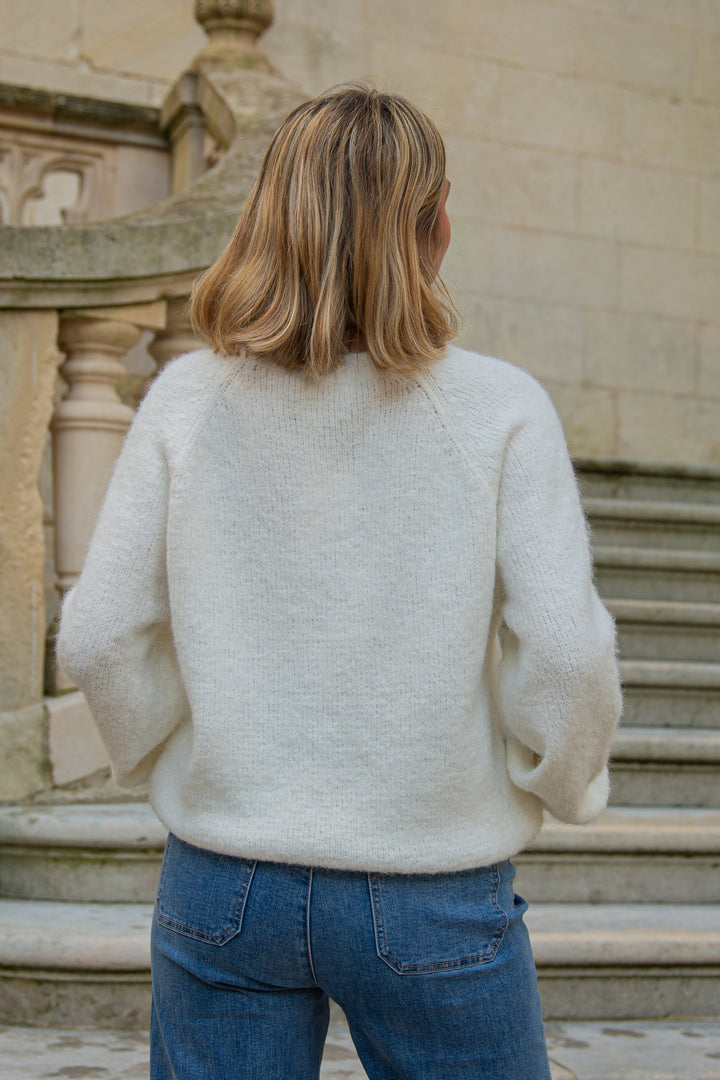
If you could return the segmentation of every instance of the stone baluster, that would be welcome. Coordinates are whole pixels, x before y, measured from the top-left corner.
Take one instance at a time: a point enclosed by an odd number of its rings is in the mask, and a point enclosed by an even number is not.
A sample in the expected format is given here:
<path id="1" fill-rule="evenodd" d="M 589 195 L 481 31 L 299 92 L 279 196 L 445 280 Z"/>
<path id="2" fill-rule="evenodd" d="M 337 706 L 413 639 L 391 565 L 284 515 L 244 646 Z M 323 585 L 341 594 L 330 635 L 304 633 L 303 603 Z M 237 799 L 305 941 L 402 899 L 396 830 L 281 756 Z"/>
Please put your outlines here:
<path id="1" fill-rule="evenodd" d="M 69 390 L 56 407 L 52 423 L 55 533 L 55 562 L 58 590 L 63 594 L 75 581 L 81 569 L 97 514 L 126 430 L 134 415 L 131 408 L 120 401 L 115 388 L 127 373 L 121 359 L 137 342 L 142 334 L 140 328 L 128 322 L 70 314 L 60 320 L 59 345 L 67 357 L 60 370 Z"/>
<path id="2" fill-rule="evenodd" d="M 272 0 L 195 0 L 194 12 L 196 18 L 208 36 L 208 41 L 192 64 L 198 70 L 209 68 L 266 65 L 267 62 L 257 48 L 257 39 L 273 23 L 274 13 Z"/>
<path id="3" fill-rule="evenodd" d="M 156 363 L 159 372 L 168 361 L 175 357 L 203 346 L 205 343 L 195 335 L 188 311 L 188 297 L 178 297 L 167 300 L 167 318 L 165 328 L 157 331 L 148 347 L 148 351 Z"/>

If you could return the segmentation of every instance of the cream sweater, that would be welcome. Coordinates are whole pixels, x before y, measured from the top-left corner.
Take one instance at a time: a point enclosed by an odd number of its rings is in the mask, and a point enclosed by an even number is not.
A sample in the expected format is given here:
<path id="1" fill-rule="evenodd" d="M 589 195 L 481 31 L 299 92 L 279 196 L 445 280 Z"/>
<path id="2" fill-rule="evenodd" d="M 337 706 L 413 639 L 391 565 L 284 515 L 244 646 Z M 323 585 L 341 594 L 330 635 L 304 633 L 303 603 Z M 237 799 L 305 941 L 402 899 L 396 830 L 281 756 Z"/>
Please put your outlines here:
<path id="1" fill-rule="evenodd" d="M 608 792 L 607 759 L 620 708 L 614 627 L 593 586 L 586 525 L 560 423 L 546 394 L 528 374 L 506 363 L 451 347 L 428 375 L 411 379 L 379 374 L 364 354 L 346 356 L 337 375 L 311 385 L 301 374 L 243 358 L 224 359 L 203 350 L 178 358 L 161 373 L 138 411 L 113 474 L 79 582 L 64 602 L 59 643 L 59 660 L 86 694 L 121 785 L 150 780 L 152 806 L 170 830 L 195 845 L 246 857 L 340 868 L 406 872 L 446 871 L 490 863 L 515 854 L 538 833 L 544 806 L 563 821 L 586 822 L 605 808 Z"/>

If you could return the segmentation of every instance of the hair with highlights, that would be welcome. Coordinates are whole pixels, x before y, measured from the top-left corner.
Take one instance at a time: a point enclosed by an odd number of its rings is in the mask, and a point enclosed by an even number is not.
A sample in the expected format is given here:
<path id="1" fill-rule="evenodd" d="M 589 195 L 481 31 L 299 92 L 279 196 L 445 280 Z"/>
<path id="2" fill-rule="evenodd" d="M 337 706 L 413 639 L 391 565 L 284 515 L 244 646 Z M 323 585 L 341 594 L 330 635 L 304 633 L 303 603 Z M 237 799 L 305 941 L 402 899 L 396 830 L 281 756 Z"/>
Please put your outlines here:
<path id="1" fill-rule="evenodd" d="M 194 324 L 218 352 L 229 356 L 240 351 L 292 368 L 303 368 L 315 378 L 337 369 L 342 355 L 359 342 L 379 369 L 412 374 L 439 358 L 457 328 L 454 305 L 431 263 L 430 239 L 439 209 L 445 175 L 445 149 L 437 128 L 425 114 L 404 98 L 354 84 L 335 89 L 295 108 L 276 132 L 228 247 L 194 285 L 191 307 Z"/>

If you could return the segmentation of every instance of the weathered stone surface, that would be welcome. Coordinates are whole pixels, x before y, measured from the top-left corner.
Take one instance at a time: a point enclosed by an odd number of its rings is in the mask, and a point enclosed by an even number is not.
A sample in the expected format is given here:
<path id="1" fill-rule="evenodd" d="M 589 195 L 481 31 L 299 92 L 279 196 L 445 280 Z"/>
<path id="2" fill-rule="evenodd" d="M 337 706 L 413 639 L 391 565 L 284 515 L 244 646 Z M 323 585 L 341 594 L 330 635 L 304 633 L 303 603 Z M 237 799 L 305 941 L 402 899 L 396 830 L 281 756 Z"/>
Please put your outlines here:
<path id="1" fill-rule="evenodd" d="M 540 380 L 552 399 L 563 423 L 566 438 L 571 452 L 604 453 L 606 447 L 616 451 L 620 435 L 616 391 L 603 387 L 567 382 L 542 374 Z"/>
<path id="2" fill-rule="evenodd" d="M 645 601 L 615 599 L 608 604 L 617 621 L 621 654 L 636 660 L 686 662 L 695 669 L 694 683 L 720 689 L 720 604 Z M 681 668 L 680 679 L 673 668 L 673 685 L 677 685 L 687 670 Z M 703 672 L 703 664 L 712 666 Z"/>
<path id="3" fill-rule="evenodd" d="M 552 303 L 567 303 L 590 307 L 604 308 L 616 306 L 619 287 L 616 252 L 613 244 L 605 240 L 577 238 L 517 229 L 505 230 L 497 249 L 497 291 L 502 295 Z"/>
<path id="4" fill-rule="evenodd" d="M 700 363 L 699 384 L 700 392 L 714 399 L 720 399 L 720 327 L 710 326 L 705 326 L 700 329 Z M 720 221 L 720 198 L 718 204 L 718 217 Z M 718 250 L 720 250 L 720 230 L 719 237 Z"/>
<path id="5" fill-rule="evenodd" d="M 587 77 L 663 92 L 668 95 L 689 96 L 692 84 L 695 53 L 695 39 L 691 32 L 678 27 L 654 25 L 627 19 L 608 18 L 604 14 L 587 12 L 582 21 L 582 31 L 577 34 L 576 68 Z"/>
<path id="6" fill-rule="evenodd" d="M 568 305 L 547 305 L 535 302 L 503 300 L 498 303 L 499 326 L 497 336 L 497 355 L 528 370 L 543 383 L 549 380 L 564 380 L 564 385 L 578 383 L 582 378 L 583 342 L 583 322 L 581 313 L 575 308 Z M 578 421 L 580 410 L 576 404 L 568 411 L 567 422 L 570 428 Z M 596 391 L 585 391 L 582 397 L 593 401 L 592 409 L 598 408 Z M 564 409 L 568 402 L 559 394 L 556 407 Z M 609 436 L 606 430 L 602 435 L 605 442 Z"/>
<path id="7" fill-rule="evenodd" d="M 532 146 L 539 143 L 545 147 L 577 154 L 583 153 L 609 157 L 618 155 L 622 148 L 625 92 L 612 85 L 561 77 L 541 71 L 503 66 L 500 84 L 500 102 L 497 134 L 504 140 Z M 542 100 L 542 136 L 538 127 L 538 104 Z"/>
<path id="8" fill-rule="evenodd" d="M 531 905 L 525 917 L 531 937 L 537 968 L 574 966 L 594 968 L 611 967 L 636 967 L 642 965 L 703 968 L 720 966 L 720 910 L 712 905 L 695 908 L 690 905 L 655 904 L 651 903 L 606 905 L 602 910 L 602 921 L 597 918 L 598 910 L 592 905 L 555 903 Z"/>
<path id="9" fill-rule="evenodd" d="M 666 315 L 682 319 L 700 319 L 716 325 L 720 319 L 717 300 L 720 293 L 720 258 L 707 255 L 700 255 L 625 247 L 623 251 L 621 271 L 621 305 L 627 310 L 641 312 L 657 312 L 660 307 Z M 720 124 L 717 132 L 720 138 Z"/>
<path id="10" fill-rule="evenodd" d="M 584 353 L 583 376 L 594 385 L 643 391 L 649 386 L 660 386 L 665 394 L 687 393 L 695 377 L 696 368 L 695 347 L 696 336 L 694 328 L 688 322 L 660 319 L 654 315 L 585 311 L 583 315 Z"/>
<path id="11" fill-rule="evenodd" d="M 634 727 L 621 727 L 615 738 L 612 751 L 610 800 L 613 805 L 642 807 L 720 807 L 720 730 L 692 728 L 644 728 Z"/>
<path id="12" fill-rule="evenodd" d="M 553 1022 L 545 1026 L 553 1080 L 687 1080 L 720 1080 L 720 1071 L 714 1049 L 720 1039 L 720 1026 L 716 1022 L 688 1021 Z M 140 1080 L 148 1075 L 149 1063 L 148 1035 L 143 1032 L 126 1032 L 65 1029 L 47 1032 L 20 1027 L 0 1027 L 0 1046 L 4 1080 L 53 1080 L 58 1074 L 84 1076 L 96 1073 L 107 1080 Z M 319 1080 L 366 1080 L 344 1018 L 337 1008 L 331 1006 L 331 1018 Z"/>
<path id="13" fill-rule="evenodd" d="M 472 5 L 450 0 L 440 20 L 430 0 L 415 3 L 411 20 L 403 4 L 386 4 L 382 20 L 369 20 L 361 0 L 340 0 L 330 12 L 323 0 L 276 5 L 276 21 L 261 40 L 272 67 L 312 93 L 361 75 L 415 99 L 437 118 L 448 143 L 455 241 L 446 265 L 469 308 L 490 298 L 525 305 L 528 326 L 538 306 L 590 313 L 581 354 L 556 351 L 539 329 L 526 359 L 517 341 L 513 360 L 555 380 L 552 390 L 563 398 L 561 416 L 578 450 L 688 460 L 720 460 L 720 445 L 715 434 L 719 397 L 717 368 L 699 323 L 713 323 L 718 282 L 701 258 L 720 254 L 717 152 L 720 124 L 716 55 L 720 25 L 713 6 L 696 0 L 597 0 L 559 5 L 541 0 L 490 0 Z M 60 249 L 55 236 L 0 240 L 21 278 L 0 283 L 0 296 L 15 304 L 118 303 L 187 294 L 192 278 L 225 244 L 259 161 L 260 141 L 249 123 L 242 139 L 247 175 L 235 164 L 222 167 L 236 199 L 225 217 L 216 201 L 220 174 L 197 192 L 202 225 L 197 232 L 178 207 L 146 230 L 137 219 L 121 234 L 77 233 Z M 150 14 L 135 0 L 118 12 L 105 0 L 71 16 L 72 29 L 15 27 L 6 51 L 0 47 L 0 79 L 81 94 L 157 104 L 203 43 L 200 27 L 166 0 L 159 0 Z M 481 351 L 488 348 L 481 319 L 469 312 L 462 342 Z M 30 262 L 46 267 L 54 259 L 65 285 L 42 275 L 31 286 L 22 280 Z M 204 100 L 210 128 L 218 127 L 221 95 L 208 90 Z M 145 158 L 143 183 L 154 198 L 163 177 Z M 627 313 L 644 315 L 631 348 L 621 320 Z M 86 279 L 82 253 L 91 265 L 107 267 L 112 280 Z M 129 169 L 118 170 L 122 200 L 135 198 Z M 621 291 L 606 286 L 622 267 Z M 604 255 L 590 243 L 610 243 Z M 147 273 L 162 276 L 151 287 Z M 599 400 L 598 390 L 616 395 Z M 504 338 L 492 350 L 502 354 Z"/>
<path id="14" fill-rule="evenodd" d="M 114 71 L 98 71 L 83 65 L 71 65 L 52 59 L 37 58 L 30 54 L 0 53 L 0 75 L 5 82 L 24 86 L 44 88 L 54 87 L 79 96 L 90 96 L 153 108 L 160 105 L 168 87 L 167 81 L 154 79 L 145 75 L 133 76 Z"/>
<path id="15" fill-rule="evenodd" d="M 591 235 L 608 236 L 658 246 L 693 248 L 695 241 L 697 206 L 697 179 L 693 176 L 586 158 L 580 164 L 579 225 L 582 231 Z"/>
<path id="16" fill-rule="evenodd" d="M 0 0 L 0 23 L 3 27 L 2 51 L 10 53 L 26 53 L 39 57 L 70 62 L 78 60 L 78 31 L 82 22 L 80 0 L 66 0 L 63 6 L 62 18 L 58 18 L 58 10 L 54 0 L 34 0 L 24 6 L 22 17 L 18 19 L 18 9 L 12 0 Z"/>
<path id="17" fill-rule="evenodd" d="M 109 759 L 84 696 L 81 692 L 77 691 L 54 698 L 50 697 L 45 699 L 48 716 L 48 748 L 53 781 L 57 785 L 68 784 L 108 766 Z"/>
<path id="18" fill-rule="evenodd" d="M 238 87 L 226 75 L 209 73 L 203 77 L 227 99 L 235 115 L 236 141 L 219 164 L 185 192 L 119 221 L 66 228 L 41 227 L 24 229 L 0 227 L 0 301 L 22 307 L 43 296 L 46 303 L 64 307 L 113 302 L 113 284 L 155 278 L 155 294 L 145 299 L 159 299 L 164 295 L 163 278 L 197 273 L 216 257 L 227 242 L 274 131 L 289 109 L 303 99 L 299 92 L 278 77 L 262 71 L 246 70 Z M 85 301 L 73 294 L 73 290 L 86 292 Z M 124 296 L 116 302 L 133 301 Z"/>
<path id="19" fill-rule="evenodd" d="M 45 707 L 40 703 L 9 712 L 0 713 L 0 802 L 25 798 L 43 789 L 49 781 L 47 762 L 47 719 Z"/>
<path id="20" fill-rule="evenodd" d="M 581 454 L 576 456 L 575 463 L 583 493 L 588 497 L 602 497 L 684 503 L 720 505 L 720 464 L 710 463 L 615 458 L 598 456 L 590 458 Z"/>
<path id="21" fill-rule="evenodd" d="M 716 876 L 720 865 L 720 814 L 717 810 L 634 807 L 610 807 L 598 820 L 582 828 L 547 819 L 540 834 L 525 851 L 513 859 L 517 869 L 516 890 L 531 902 L 552 902 L 561 897 L 564 903 L 644 903 L 650 896 L 655 903 L 682 903 L 690 895 L 695 903 L 715 903 L 717 898 Z M 598 922 L 605 921 L 604 909 L 598 909 Z"/>
<path id="22" fill-rule="evenodd" d="M 593 542 L 600 545 L 614 544 L 622 547 L 633 546 L 648 548 L 670 548 L 678 550 L 715 551 L 720 550 L 720 506 L 688 502 L 676 503 L 670 501 L 596 498 L 590 497 L 585 499 L 585 508 L 591 522 Z"/>
<path id="23" fill-rule="evenodd" d="M 659 459 L 685 461 L 700 458 L 716 464 L 720 461 L 720 434 L 717 423 L 719 398 L 705 397 L 690 393 L 681 396 L 647 391 L 619 391 L 617 395 L 619 423 L 618 453 L 622 456 L 636 454 L 640 446 L 646 448 L 647 453 Z"/>
<path id="24" fill-rule="evenodd" d="M 0 894 L 6 897 L 71 901 L 153 902 L 167 833 L 147 803 L 17 807 L 0 808 Z"/>
<path id="25" fill-rule="evenodd" d="M 649 682 L 641 684 L 625 684 L 624 692 L 623 726 L 639 726 L 712 728 L 720 726 L 720 690 L 709 688 L 679 688 Z"/>
<path id="26" fill-rule="evenodd" d="M 49 422 L 59 354 L 56 344 L 57 326 L 56 311 L 0 311 L 0 398 L 2 405 L 0 424 L 0 458 L 3 463 L 0 476 L 0 579 L 0 710 L 14 709 L 39 701 L 42 695 L 44 660 L 45 619 L 43 596 L 44 553 L 43 511 L 38 482 Z"/>
<path id="27" fill-rule="evenodd" d="M 661 596 L 667 600 L 686 602 L 720 602 L 720 553 L 700 551 L 678 551 L 670 549 L 647 549 L 609 545 L 595 545 L 594 554 L 598 587 L 604 596 L 644 599 L 654 599 Z"/>
<path id="28" fill-rule="evenodd" d="M 603 905 L 559 903 L 533 905 L 526 916 L 537 964 L 546 1019 L 590 1016 L 627 1017 L 677 1015 L 703 1016 L 713 1012 L 712 988 L 720 973 L 720 913 L 714 905 L 632 904 Z M 67 1025 L 72 1015 L 77 1026 L 142 1027 L 147 1021 L 149 982 L 149 930 L 152 907 L 140 904 L 81 904 L 0 900 L 0 1016 L 4 1022 Z M 41 920 L 46 932 L 36 934 Z"/>
<path id="29" fill-rule="evenodd" d="M 81 39 L 84 57 L 95 68 L 148 78 L 163 86 L 176 77 L 191 60 L 204 41 L 202 31 L 191 17 L 191 4 L 162 3 L 149 6 L 141 0 L 126 0 L 122 5 L 96 3 L 83 5 L 83 16 L 81 26 Z"/>
<path id="30" fill-rule="evenodd" d="M 696 103 L 676 96 L 656 95 L 628 91 L 624 97 L 624 137 L 622 149 L 624 158 L 634 163 L 695 172 L 701 175 L 717 175 L 718 168 L 715 150 L 720 134 L 720 111 L 713 105 Z M 663 310 L 660 304 L 656 310 Z"/>

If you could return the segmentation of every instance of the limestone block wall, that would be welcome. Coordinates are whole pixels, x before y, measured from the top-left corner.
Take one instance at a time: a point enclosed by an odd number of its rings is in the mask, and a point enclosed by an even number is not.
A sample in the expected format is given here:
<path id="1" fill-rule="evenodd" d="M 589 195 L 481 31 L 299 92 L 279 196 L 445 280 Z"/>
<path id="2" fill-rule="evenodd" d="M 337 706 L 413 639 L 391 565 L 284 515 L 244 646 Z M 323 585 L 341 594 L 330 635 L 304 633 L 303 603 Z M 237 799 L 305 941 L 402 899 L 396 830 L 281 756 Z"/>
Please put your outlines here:
<path id="1" fill-rule="evenodd" d="M 520 363 L 544 381 L 559 407 L 573 451 L 668 459 L 720 461 L 720 2 L 716 0 L 470 0 L 275 0 L 276 22 L 261 42 L 273 65 L 311 93 L 352 78 L 365 78 L 413 97 L 434 115 L 446 136 L 452 192 L 448 207 L 455 232 L 445 271 L 464 315 L 463 344 Z M 60 20 L 56 0 L 32 0 L 19 20 L 15 0 L 0 0 L 0 80 L 155 105 L 204 40 L 188 0 L 66 0 Z"/>

